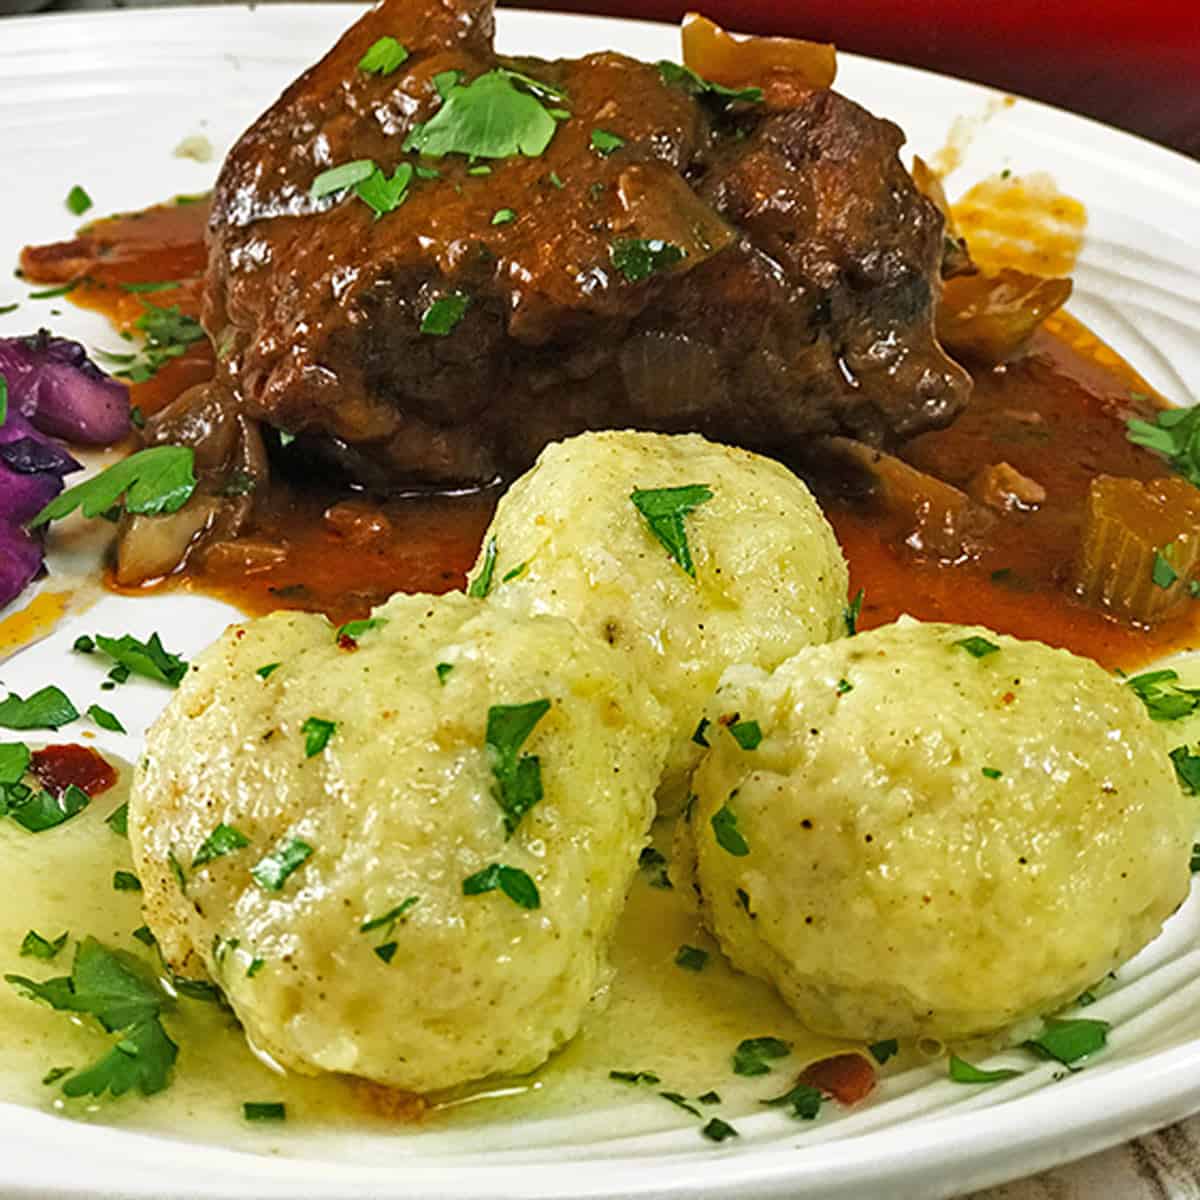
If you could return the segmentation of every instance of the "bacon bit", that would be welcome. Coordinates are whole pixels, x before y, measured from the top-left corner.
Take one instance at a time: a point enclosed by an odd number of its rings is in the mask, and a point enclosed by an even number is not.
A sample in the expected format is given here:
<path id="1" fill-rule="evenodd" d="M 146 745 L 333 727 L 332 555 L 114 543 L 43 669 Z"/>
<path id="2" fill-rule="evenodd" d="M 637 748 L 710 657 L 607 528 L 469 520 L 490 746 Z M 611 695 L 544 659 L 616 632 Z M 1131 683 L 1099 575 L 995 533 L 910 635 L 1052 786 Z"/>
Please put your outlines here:
<path id="1" fill-rule="evenodd" d="M 364 1108 L 383 1119 L 399 1123 L 414 1124 L 423 1117 L 428 1107 L 426 1098 L 420 1094 L 390 1088 L 364 1080 L 356 1080 L 353 1085 L 357 1096 Z"/>
<path id="2" fill-rule="evenodd" d="M 31 771 L 48 791 L 59 796 L 70 786 L 74 785 L 93 797 L 111 788 L 117 782 L 117 772 L 96 750 L 77 744 L 51 745 L 32 754 Z"/>
<path id="3" fill-rule="evenodd" d="M 1008 690 L 1001 698 L 1001 702 L 1006 705 L 1013 703 L 1016 697 L 1014 692 Z"/>
<path id="4" fill-rule="evenodd" d="M 337 639 L 337 644 L 339 648 L 345 651 L 354 651 L 358 649 L 358 644 L 356 640 L 348 634 L 342 632 Z"/>
<path id="5" fill-rule="evenodd" d="M 875 1067 L 862 1055 L 855 1053 L 846 1053 L 823 1059 L 809 1065 L 799 1077 L 799 1081 L 817 1089 L 844 1105 L 852 1105 L 861 1101 L 872 1092 L 876 1085 L 877 1075 Z"/>

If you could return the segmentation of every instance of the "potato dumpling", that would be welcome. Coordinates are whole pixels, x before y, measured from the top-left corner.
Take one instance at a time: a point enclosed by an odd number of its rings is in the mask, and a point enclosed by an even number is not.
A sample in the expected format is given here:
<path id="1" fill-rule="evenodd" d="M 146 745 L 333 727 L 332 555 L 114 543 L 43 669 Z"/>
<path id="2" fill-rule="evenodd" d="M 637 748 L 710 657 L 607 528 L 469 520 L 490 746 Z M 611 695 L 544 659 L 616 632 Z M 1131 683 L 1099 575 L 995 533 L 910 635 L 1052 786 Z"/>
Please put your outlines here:
<path id="1" fill-rule="evenodd" d="M 130 805 L 129 831 L 150 927 L 176 968 L 194 967 L 196 956 L 223 989 L 253 1043 L 290 1069 L 349 1073 L 420 1093 L 503 1072 L 529 1072 L 575 1034 L 590 998 L 608 982 L 607 947 L 648 830 L 665 741 L 654 707 L 618 655 L 556 618 L 520 616 L 461 596 L 396 596 L 375 612 L 372 625 L 340 639 L 324 617 L 287 611 L 232 627 L 198 660 L 149 737 Z"/>
<path id="2" fill-rule="evenodd" d="M 1137 696 L 1090 660 L 978 628 L 906 621 L 798 654 L 772 674 L 738 666 L 726 672 L 709 713 L 718 732 L 694 779 L 695 800 L 677 833 L 676 886 L 696 888 L 704 919 L 735 966 L 774 983 L 801 1019 L 821 1033 L 870 1041 L 920 1035 L 948 1041 L 994 1032 L 1067 1003 L 1151 941 L 1188 892 L 1194 804 L 1183 796 L 1152 724 Z"/>
<path id="3" fill-rule="evenodd" d="M 848 572 L 834 533 L 804 483 L 778 463 L 746 451 L 714 444 L 699 436 L 600 431 L 551 445 L 501 500 L 472 576 L 477 592 L 489 577 L 492 602 L 520 611 L 561 616 L 624 653 L 665 709 L 673 738 L 659 795 L 660 812 L 678 812 L 687 795 L 687 778 L 702 749 L 693 739 L 706 703 L 726 666 L 744 662 L 770 670 L 807 645 L 825 642 L 843 633 Z M 664 495 L 659 489 L 685 489 Z"/>

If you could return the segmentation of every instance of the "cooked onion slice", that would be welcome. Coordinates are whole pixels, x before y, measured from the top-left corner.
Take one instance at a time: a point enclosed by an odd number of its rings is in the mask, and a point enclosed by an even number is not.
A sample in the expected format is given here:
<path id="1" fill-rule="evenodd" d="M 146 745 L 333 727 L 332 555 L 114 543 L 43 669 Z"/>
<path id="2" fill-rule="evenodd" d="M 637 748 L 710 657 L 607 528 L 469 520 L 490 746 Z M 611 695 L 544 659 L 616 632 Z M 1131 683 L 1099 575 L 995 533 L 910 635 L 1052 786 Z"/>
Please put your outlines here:
<path id="1" fill-rule="evenodd" d="M 779 37 L 735 37 L 710 20 L 694 12 L 685 14 L 681 27 L 684 64 L 705 79 L 732 88 L 761 87 L 768 106 L 773 107 L 772 94 L 779 87 L 798 84 L 809 91 L 832 87 L 836 73 L 836 54 L 833 45 Z"/>
<path id="2" fill-rule="evenodd" d="M 1075 567 L 1075 590 L 1091 605 L 1108 609 L 1127 620 L 1149 625 L 1161 621 L 1189 599 L 1200 556 L 1200 490 L 1179 478 L 1164 478 L 1147 482 L 1102 475 L 1091 482 L 1080 551 Z"/>
<path id="3" fill-rule="evenodd" d="M 1045 278 L 1005 267 L 994 274 L 961 275 L 946 281 L 937 315 L 937 335 L 943 346 L 953 354 L 988 364 L 1004 362 L 1019 350 L 1042 323 L 1066 302 L 1072 292 L 1072 281 L 1065 278 Z"/>

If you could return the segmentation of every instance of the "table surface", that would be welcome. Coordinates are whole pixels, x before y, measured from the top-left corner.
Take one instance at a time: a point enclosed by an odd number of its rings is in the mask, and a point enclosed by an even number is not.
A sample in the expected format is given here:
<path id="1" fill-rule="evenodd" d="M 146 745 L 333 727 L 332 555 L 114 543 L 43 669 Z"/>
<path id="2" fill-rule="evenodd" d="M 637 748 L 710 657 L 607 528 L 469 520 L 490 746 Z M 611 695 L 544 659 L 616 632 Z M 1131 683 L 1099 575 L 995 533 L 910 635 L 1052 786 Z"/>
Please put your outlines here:
<path id="1" fill-rule="evenodd" d="M 886 23 L 877 3 L 855 0 L 703 0 L 705 14 L 738 30 L 833 40 L 841 48 L 983 82 L 1090 115 L 1200 159 L 1200 0 L 1059 0 L 1052 6 L 1041 0 L 983 0 L 979 3 L 939 0 L 888 0 Z M 972 1200 L 1200 1200 L 1200 1120 L 1198 1116 L 1119 1147 L 1039 1175 L 973 1194 Z M 672 0 L 522 0 L 520 6 L 675 21 L 693 5 Z M 51 0 L 49 12 L 177 5 L 190 0 Z M 1020 53 L 999 53 L 998 44 Z"/>

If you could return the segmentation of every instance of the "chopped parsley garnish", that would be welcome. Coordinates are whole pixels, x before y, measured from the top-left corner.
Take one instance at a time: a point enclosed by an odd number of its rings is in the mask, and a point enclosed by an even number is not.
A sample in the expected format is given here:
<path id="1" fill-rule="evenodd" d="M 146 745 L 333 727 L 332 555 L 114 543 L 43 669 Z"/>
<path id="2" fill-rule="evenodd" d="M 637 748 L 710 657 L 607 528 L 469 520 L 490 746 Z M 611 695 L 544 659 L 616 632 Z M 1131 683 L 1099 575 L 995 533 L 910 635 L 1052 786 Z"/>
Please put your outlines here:
<path id="1" fill-rule="evenodd" d="M 497 545 L 495 537 L 489 538 L 484 550 L 484 561 L 477 576 L 471 580 L 467 590 L 467 595 L 473 598 L 484 598 L 490 593 L 495 570 L 497 555 Z"/>
<path id="2" fill-rule="evenodd" d="M 273 662 L 262 666 L 255 671 L 256 676 L 264 680 L 268 679 L 282 664 L 279 662 Z"/>
<path id="3" fill-rule="evenodd" d="M 491 768 L 497 785 L 493 793 L 503 812 L 506 831 L 511 835 L 526 812 L 542 799 L 543 791 L 539 756 L 519 754 L 520 749 L 542 717 L 551 709 L 550 701 L 545 698 L 518 705 L 498 705 L 489 707 L 485 740 L 491 756 Z"/>
<path id="4" fill-rule="evenodd" d="M 57 686 L 47 685 L 24 699 L 13 691 L 0 705 L 0 727 L 18 730 L 56 729 L 77 719 L 80 714 L 66 695 Z"/>
<path id="5" fill-rule="evenodd" d="M 1127 421 L 1127 437 L 1131 442 L 1162 454 L 1175 470 L 1196 486 L 1200 486 L 1200 407 L 1180 409 L 1167 409 L 1156 414 L 1153 423 L 1137 418 Z"/>
<path id="6" fill-rule="evenodd" d="M 73 644 L 72 649 L 76 652 L 86 654 L 90 654 L 94 653 L 96 648 L 94 640 L 87 635 L 80 635 Z"/>
<path id="7" fill-rule="evenodd" d="M 739 721 L 729 726 L 729 732 L 743 750 L 750 751 L 757 749 L 762 740 L 762 733 L 759 723 L 753 719 L 748 721 Z"/>
<path id="8" fill-rule="evenodd" d="M 399 208 L 407 200 L 409 186 L 414 176 L 414 168 L 412 164 L 405 162 L 397 166 L 390 178 L 380 168 L 375 168 L 369 176 L 354 185 L 354 194 L 372 209 L 377 220 Z"/>
<path id="9" fill-rule="evenodd" d="M 392 36 L 384 36 L 376 40 L 359 61 L 358 69 L 363 72 L 385 76 L 397 70 L 410 57 L 407 48 Z"/>
<path id="10" fill-rule="evenodd" d="M 590 140 L 591 148 L 602 156 L 608 156 L 626 144 L 625 139 L 614 133 L 598 128 L 591 130 Z"/>
<path id="11" fill-rule="evenodd" d="M 551 171 L 547 177 L 548 182 L 559 191 L 566 187 L 565 183 L 561 178 L 556 171 Z"/>
<path id="12" fill-rule="evenodd" d="M 1181 786 L 1187 794 L 1200 794 L 1200 755 L 1195 755 L 1190 752 L 1187 746 L 1179 746 L 1172 750 L 1169 755 Z"/>
<path id="13" fill-rule="evenodd" d="M 454 669 L 454 664 L 444 662 L 440 662 L 434 666 L 440 686 L 445 686 L 448 677 Z"/>
<path id="14" fill-rule="evenodd" d="M 986 778 L 993 780 L 1001 778 L 1003 774 L 1001 770 L 991 767 L 981 767 L 981 774 Z"/>
<path id="15" fill-rule="evenodd" d="M 853 684 L 844 678 L 840 678 L 837 683 L 835 688 L 837 695 L 842 696 L 854 690 Z"/>
<path id="16" fill-rule="evenodd" d="M 1191 873 L 1195 874 L 1200 871 L 1200 843 L 1193 843 L 1189 865 Z"/>
<path id="17" fill-rule="evenodd" d="M 30 957 L 46 961 L 53 960 L 66 944 L 69 935 L 65 932 L 51 941 L 33 930 L 29 930 L 23 938 L 20 948 L 20 957 Z"/>
<path id="18" fill-rule="evenodd" d="M 528 562 L 522 562 L 504 574 L 501 580 L 502 583 L 510 582 L 518 578 L 524 573 L 528 566 Z"/>
<path id="19" fill-rule="evenodd" d="M 75 280 L 66 284 L 30 293 L 28 298 L 37 300 L 58 298 L 69 294 L 76 289 L 83 280 Z"/>
<path id="20" fill-rule="evenodd" d="M 168 862 L 169 868 L 174 879 L 181 892 L 186 895 L 187 891 L 187 879 L 182 865 L 179 861 L 172 846 L 168 851 Z"/>
<path id="21" fill-rule="evenodd" d="M 787 1057 L 791 1052 L 791 1044 L 774 1037 L 760 1037 L 741 1041 L 732 1057 L 732 1067 L 735 1074 L 750 1077 L 768 1074 L 771 1069 L 767 1061 Z"/>
<path id="22" fill-rule="evenodd" d="M 952 645 L 963 649 L 975 659 L 980 659 L 998 651 L 1000 647 L 996 644 L 978 635 L 973 635 L 957 640 Z"/>
<path id="23" fill-rule="evenodd" d="M 791 1116 L 805 1120 L 814 1120 L 819 1115 L 824 1098 L 820 1090 L 804 1083 L 799 1083 L 781 1095 L 761 1102 L 766 1107 L 791 1107 Z"/>
<path id="24" fill-rule="evenodd" d="M 484 73 L 467 85 L 456 79 L 443 90 L 438 88 L 444 102 L 427 123 L 413 125 L 402 147 L 430 157 L 459 154 L 474 158 L 502 159 L 519 154 L 529 157 L 541 156 L 557 130 L 557 121 L 546 109 L 541 96 L 563 97 L 560 91 L 520 73 L 500 68 Z"/>
<path id="25" fill-rule="evenodd" d="M 710 823 L 719 845 L 730 854 L 736 857 L 743 857 L 749 854 L 749 845 L 737 827 L 737 817 L 726 803 L 711 818 Z"/>
<path id="26" fill-rule="evenodd" d="M 708 1139 L 717 1143 L 739 1136 L 737 1130 L 731 1125 L 719 1118 L 713 1117 L 701 1130 L 702 1135 Z"/>
<path id="27" fill-rule="evenodd" d="M 205 340 L 206 336 L 199 322 L 181 311 L 180 306 L 161 307 L 143 300 L 144 313 L 135 321 L 135 327 L 144 333 L 145 341 L 138 359 L 128 368 L 118 372 L 118 376 L 134 383 L 141 383 L 153 378 L 166 363 L 183 355 L 191 345 Z M 152 454 L 155 450 L 146 450 L 129 457 L 134 459 L 140 454 Z M 179 449 L 171 447 L 161 447 L 155 449 Z"/>
<path id="28" fill-rule="evenodd" d="M 310 197 L 319 200 L 335 193 L 345 191 L 370 178 L 377 170 L 374 161 L 369 159 L 348 162 L 326 170 L 317 175 L 310 188 Z"/>
<path id="29" fill-rule="evenodd" d="M 1063 1020 L 1050 1020 L 1039 1036 L 1026 1042 L 1026 1046 L 1043 1057 L 1055 1060 L 1068 1066 L 1102 1049 L 1106 1045 L 1109 1024 L 1101 1020 L 1082 1018 Z"/>
<path id="30" fill-rule="evenodd" d="M 112 883 L 114 890 L 140 892 L 144 889 L 139 878 L 131 872 L 123 870 L 116 870 L 113 876 Z"/>
<path id="31" fill-rule="evenodd" d="M 61 825 L 86 809 L 90 802 L 90 796 L 72 783 L 57 797 L 46 791 L 31 793 L 21 799 L 14 799 L 10 788 L 7 802 L 9 816 L 29 832 L 34 833 L 43 832 Z"/>
<path id="32" fill-rule="evenodd" d="M 394 941 L 390 941 L 374 948 L 372 952 L 386 964 L 390 964 L 398 948 L 398 943 Z"/>
<path id="33" fill-rule="evenodd" d="M 1178 580 L 1179 576 L 1166 555 L 1156 550 L 1154 557 L 1151 576 L 1153 584 L 1161 589 L 1168 589 Z"/>
<path id="34" fill-rule="evenodd" d="M 432 79 L 436 91 L 441 99 L 445 100 L 451 89 L 460 82 L 463 76 L 463 72 L 456 69 L 450 69 L 435 74 Z"/>
<path id="35" fill-rule="evenodd" d="M 117 836 L 128 837 L 128 802 L 124 802 L 105 819 L 106 824 Z"/>
<path id="36" fill-rule="evenodd" d="M 952 1081 L 965 1084 L 985 1084 L 1002 1081 L 1019 1076 L 1022 1072 L 1009 1068 L 1004 1068 L 988 1070 L 979 1068 L 951 1053 L 949 1060 L 948 1074 Z"/>
<path id="37" fill-rule="evenodd" d="M 0 788 L 19 784 L 31 761 L 31 754 L 25 743 L 0 743 Z"/>
<path id="38" fill-rule="evenodd" d="M 307 758 L 311 758 L 323 751 L 337 728 L 337 722 L 331 721 L 311 715 L 301 726 L 301 731 L 305 736 L 305 754 Z"/>
<path id="39" fill-rule="evenodd" d="M 314 852 L 312 847 L 300 839 L 294 837 L 289 839 L 259 861 L 251 870 L 251 875 L 259 885 L 268 891 L 280 891 L 289 877 L 307 861 Z"/>
<path id="40" fill-rule="evenodd" d="M 250 979 L 255 977 L 265 966 L 265 960 L 259 957 L 254 957 L 247 968 L 246 974 L 246 978 Z"/>
<path id="41" fill-rule="evenodd" d="M 73 185 L 68 193 L 65 202 L 67 208 L 74 216 L 81 216 L 94 206 L 92 199 L 86 190 L 81 185 Z"/>
<path id="42" fill-rule="evenodd" d="M 632 1071 L 610 1070 L 609 1078 L 615 1081 L 631 1084 L 657 1084 L 662 1081 L 657 1074 L 647 1071 Z"/>
<path id="43" fill-rule="evenodd" d="M 467 174 L 473 176 L 480 176 L 489 175 L 493 172 L 491 167 L 483 164 L 472 166 L 467 169 Z"/>
<path id="44" fill-rule="evenodd" d="M 344 637 L 356 641 L 365 633 L 378 628 L 388 623 L 388 618 L 380 617 L 373 617 L 348 622 L 339 627 L 335 634 L 335 640 L 340 642 Z"/>
<path id="45" fill-rule="evenodd" d="M 696 1108 L 688 1102 L 686 1097 L 682 1094 L 677 1092 L 660 1091 L 657 1095 L 687 1112 L 691 1115 L 698 1118 L 702 1118 L 702 1113 Z"/>
<path id="46" fill-rule="evenodd" d="M 91 704 L 87 711 L 87 715 L 101 728 L 109 731 L 123 734 L 127 732 L 121 722 L 113 713 L 97 704 Z"/>
<path id="47" fill-rule="evenodd" d="M 898 1039 L 888 1039 L 868 1045 L 868 1050 L 875 1059 L 877 1063 L 881 1065 L 885 1064 L 899 1052 Z"/>
<path id="48" fill-rule="evenodd" d="M 178 446 L 157 446 L 138 451 L 93 477 L 68 489 L 47 504 L 30 522 L 31 529 L 64 518 L 79 507 L 86 518 L 102 516 L 121 503 L 127 513 L 150 515 L 173 513 L 181 509 L 196 489 L 193 448 Z"/>
<path id="49" fill-rule="evenodd" d="M 847 636 L 855 637 L 858 631 L 857 626 L 861 613 L 865 596 L 865 590 L 860 588 L 849 604 L 843 611 L 843 617 Z"/>
<path id="50" fill-rule="evenodd" d="M 246 847 L 250 844 L 250 839 L 238 829 L 225 823 L 220 823 L 198 848 L 191 865 L 193 870 L 221 857 L 228 855 Z"/>
<path id="51" fill-rule="evenodd" d="M 697 1097 L 698 1101 L 702 1104 L 709 1105 L 719 1104 L 722 1102 L 719 1094 L 714 1091 L 709 1091 Z"/>
<path id="52" fill-rule="evenodd" d="M 1200 705 L 1200 689 L 1190 689 L 1179 687 L 1176 682 L 1180 676 L 1173 669 L 1162 669 L 1141 674 L 1128 680 L 1127 685 L 1143 702 L 1151 718 L 1157 721 L 1171 721 L 1189 717 Z"/>
<path id="53" fill-rule="evenodd" d="M 522 869 L 494 863 L 464 880 L 462 886 L 463 894 L 471 896 L 480 895 L 498 889 L 512 901 L 525 909 L 533 910 L 540 908 L 540 895 L 533 879 Z"/>
<path id="54" fill-rule="evenodd" d="M 55 977 L 40 983 L 18 975 L 6 975 L 5 980 L 29 998 L 44 1002 L 56 1010 L 92 1015 L 106 1032 L 119 1035 L 109 1052 L 94 1064 L 67 1077 L 61 1088 L 66 1096 L 103 1095 L 106 1091 L 117 1097 L 136 1087 L 145 1096 L 165 1089 L 178 1051 L 159 1020 L 165 1001 L 164 995 L 133 961 L 88 936 L 78 946 L 70 976 Z"/>
<path id="55" fill-rule="evenodd" d="M 496 210 L 491 219 L 491 225 L 496 226 L 510 224 L 516 220 L 516 212 L 512 209 L 507 207 Z"/>
<path id="56" fill-rule="evenodd" d="M 144 642 L 128 634 L 116 639 L 99 634 L 95 635 L 95 645 L 118 664 L 123 669 L 122 683 L 130 673 L 176 688 L 188 672 L 188 663 L 179 656 L 165 650 L 158 633 L 154 633 Z M 117 679 L 116 670 L 109 675 Z"/>
<path id="57" fill-rule="evenodd" d="M 0 306 L 0 316 L 9 314 L 15 311 L 20 307 L 19 303 L 14 302 Z"/>
<path id="58" fill-rule="evenodd" d="M 397 922 L 401 921 L 406 914 L 419 903 L 419 896 L 411 895 L 381 916 L 366 920 L 360 927 L 360 932 L 366 933 L 381 929 L 385 930 L 384 937 L 390 937 Z"/>
<path id="59" fill-rule="evenodd" d="M 691 740 L 696 744 L 703 747 L 708 748 L 710 744 L 705 733 L 711 724 L 710 720 L 703 716 L 692 735 Z"/>
<path id="60" fill-rule="evenodd" d="M 181 286 L 178 281 L 170 280 L 152 281 L 120 284 L 122 290 L 132 294 L 149 294 L 176 289 Z"/>
<path id="61" fill-rule="evenodd" d="M 683 519 L 698 507 L 712 499 L 713 493 L 708 485 L 694 484 L 677 487 L 654 489 L 635 489 L 630 496 L 631 501 L 645 520 L 651 532 L 664 547 L 677 564 L 690 576 L 695 577 L 695 568 Z"/>
<path id="62" fill-rule="evenodd" d="M 286 1105 L 281 1102 L 244 1102 L 243 1107 L 243 1116 L 246 1121 L 286 1121 Z"/>
<path id="63" fill-rule="evenodd" d="M 666 60 L 661 60 L 656 64 L 666 84 L 680 87 L 691 95 L 722 108 L 736 102 L 760 103 L 763 99 L 763 90 L 757 86 L 739 89 L 731 88 L 706 80 L 688 67 Z"/>
<path id="64" fill-rule="evenodd" d="M 652 846 L 647 846 L 640 852 L 638 866 L 640 870 L 651 876 L 648 880 L 649 886 L 664 890 L 673 890 L 667 870 L 667 860 L 664 855 Z"/>
<path id="65" fill-rule="evenodd" d="M 684 944 L 679 947 L 674 960 L 675 965 L 690 970 L 698 972 L 703 970 L 709 957 L 708 952 L 700 948 Z"/>
<path id="66" fill-rule="evenodd" d="M 630 282 L 641 282 L 658 272 L 666 270 L 684 260 L 687 252 L 681 247 L 661 239 L 620 238 L 610 244 L 609 253 L 612 266 Z"/>
<path id="67" fill-rule="evenodd" d="M 74 1067 L 56 1067 L 50 1069 L 43 1077 L 41 1081 L 43 1085 L 51 1085 L 72 1073 Z"/>
<path id="68" fill-rule="evenodd" d="M 422 316 L 419 328 L 421 333 L 434 336 L 447 336 L 458 324 L 466 313 L 471 301 L 467 294 L 460 292 L 453 292 L 436 299 L 427 307 Z"/>

